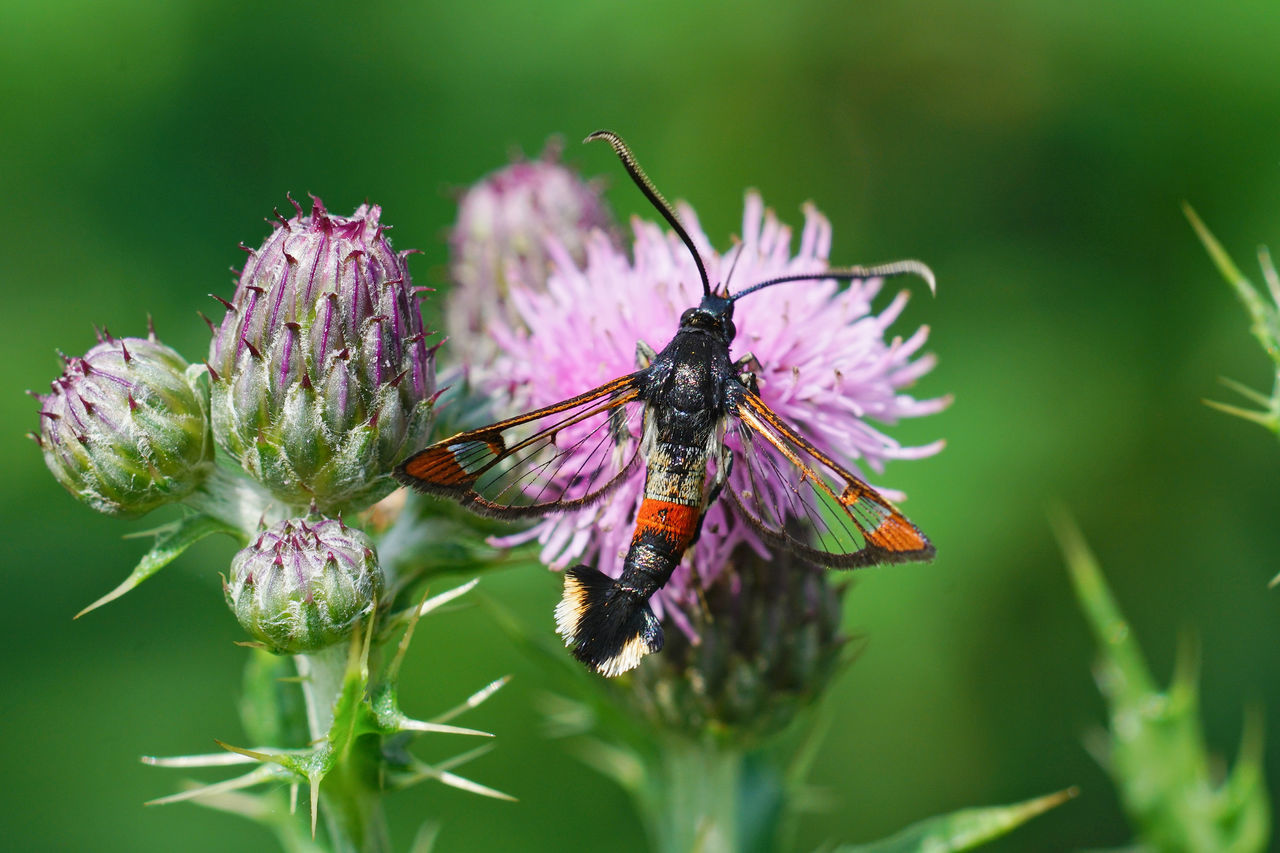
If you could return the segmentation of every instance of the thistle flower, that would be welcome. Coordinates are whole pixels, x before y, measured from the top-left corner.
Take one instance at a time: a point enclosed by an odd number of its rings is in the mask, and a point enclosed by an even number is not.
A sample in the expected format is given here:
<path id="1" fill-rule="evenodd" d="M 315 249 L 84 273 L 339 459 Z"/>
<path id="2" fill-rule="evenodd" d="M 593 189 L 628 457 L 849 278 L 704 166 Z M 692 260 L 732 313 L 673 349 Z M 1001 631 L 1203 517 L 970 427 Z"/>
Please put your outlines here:
<path id="1" fill-rule="evenodd" d="M 487 331 L 494 316 L 501 316 L 508 327 L 519 327 L 523 320 L 507 298 L 513 280 L 528 289 L 542 290 L 552 264 L 546 245 L 548 238 L 555 239 L 568 257 L 579 263 L 584 259 L 587 240 L 595 228 L 613 234 L 614 220 L 597 183 L 584 181 L 574 170 L 560 163 L 560 146 L 549 142 L 539 160 L 519 160 L 494 172 L 472 186 L 460 200 L 457 222 L 450 236 L 452 278 L 455 283 L 447 301 L 447 323 L 452 332 L 451 351 L 465 365 L 482 364 L 495 354 L 493 342 Z"/>
<path id="2" fill-rule="evenodd" d="M 207 397 L 187 380 L 188 363 L 176 352 L 158 341 L 153 333 L 147 338 L 113 338 L 107 334 L 81 358 L 65 358 L 64 374 L 52 382 L 50 395 L 36 395 L 41 407 L 41 427 L 36 439 L 52 474 L 73 495 L 98 511 L 118 516 L 141 515 L 165 503 L 181 499 L 197 487 L 212 467 L 214 445 L 210 436 Z"/>
<path id="3" fill-rule="evenodd" d="M 347 638 L 358 622 L 370 613 L 383 585 L 382 573 L 372 543 L 365 534 L 337 520 L 314 516 L 288 519 L 264 531 L 232 559 L 230 578 L 224 582 L 224 593 L 229 606 L 245 630 L 276 654 L 292 654 L 315 651 Z"/>
<path id="4" fill-rule="evenodd" d="M 917 400 L 901 391 L 933 367 L 933 356 L 918 354 L 928 335 L 923 327 L 906 339 L 884 340 L 885 332 L 905 307 L 907 293 L 899 293 L 880 314 L 873 314 L 871 304 L 883 282 L 872 279 L 841 288 L 834 280 L 768 288 L 745 299 L 735 315 L 738 332 L 732 355 L 754 354 L 762 367 L 757 374 L 764 402 L 828 453 L 878 475 L 888 460 L 920 458 L 938 452 L 943 442 L 907 448 L 871 425 L 938 412 L 948 404 L 947 398 Z M 556 241 L 548 241 L 554 266 L 544 291 L 513 280 L 509 299 L 522 320 L 516 325 L 496 316 L 488 329 L 500 352 L 492 364 L 472 376 L 477 388 L 504 400 L 497 407 L 514 411 L 551 404 L 635 370 L 637 340 L 660 349 L 675 332 L 681 312 L 701 299 L 699 276 L 686 247 L 656 226 L 636 221 L 633 262 L 599 233 L 588 240 L 586 265 L 581 269 Z M 757 193 L 746 197 L 741 248 L 723 257 L 712 250 L 691 209 L 682 205 L 680 214 L 715 283 L 730 273 L 744 286 L 781 275 L 811 273 L 826 268 L 831 238 L 830 223 L 810 205 L 797 253 L 791 253 L 791 231 L 766 210 Z M 599 506 L 549 518 L 526 532 L 500 540 L 509 545 L 536 538 L 542 545 L 542 560 L 557 569 L 581 560 L 617 577 L 631 535 L 642 492 L 643 471 L 639 470 Z M 654 602 L 688 634 L 696 634 L 687 614 L 697 608 L 696 589 L 711 587 L 740 545 L 766 556 L 768 551 L 754 530 L 727 511 L 722 500 L 708 509 L 699 541 Z"/>
<path id="5" fill-rule="evenodd" d="M 363 205 L 349 218 L 331 216 L 314 196 L 311 215 L 305 217 L 298 205 L 293 219 L 281 218 L 260 250 L 252 251 L 209 350 L 214 435 L 225 450 L 286 505 L 299 509 L 315 503 L 321 511 L 362 509 L 394 488 L 386 474 L 399 459 L 424 440 L 431 423 L 435 351 L 427 348 L 416 293 L 410 282 L 403 252 L 394 252 L 379 219 L 380 207 Z"/>

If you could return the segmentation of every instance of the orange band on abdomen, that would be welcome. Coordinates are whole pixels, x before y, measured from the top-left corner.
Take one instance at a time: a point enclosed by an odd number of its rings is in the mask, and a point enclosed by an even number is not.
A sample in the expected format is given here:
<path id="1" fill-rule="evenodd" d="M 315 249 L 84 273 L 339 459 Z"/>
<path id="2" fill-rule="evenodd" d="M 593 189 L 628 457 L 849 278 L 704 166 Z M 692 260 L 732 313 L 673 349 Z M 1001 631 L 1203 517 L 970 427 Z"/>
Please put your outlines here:
<path id="1" fill-rule="evenodd" d="M 634 539 L 638 539 L 646 529 L 668 540 L 680 550 L 687 546 L 695 533 L 701 513 L 700 508 L 646 497 L 638 510 Z"/>

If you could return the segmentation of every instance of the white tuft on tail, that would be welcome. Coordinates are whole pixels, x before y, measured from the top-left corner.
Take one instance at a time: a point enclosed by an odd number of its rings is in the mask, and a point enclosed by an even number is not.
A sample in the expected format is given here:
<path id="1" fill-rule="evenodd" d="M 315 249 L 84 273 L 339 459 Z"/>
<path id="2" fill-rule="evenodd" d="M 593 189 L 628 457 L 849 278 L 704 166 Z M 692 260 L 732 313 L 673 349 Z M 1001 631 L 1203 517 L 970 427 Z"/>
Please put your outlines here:
<path id="1" fill-rule="evenodd" d="M 646 655 L 660 650 L 664 644 L 661 625 L 646 602 L 633 591 L 621 588 L 615 580 L 588 566 L 580 565 L 565 571 L 564 594 L 555 611 L 557 630 L 577 658 L 602 675 L 613 677 L 635 668 Z"/>

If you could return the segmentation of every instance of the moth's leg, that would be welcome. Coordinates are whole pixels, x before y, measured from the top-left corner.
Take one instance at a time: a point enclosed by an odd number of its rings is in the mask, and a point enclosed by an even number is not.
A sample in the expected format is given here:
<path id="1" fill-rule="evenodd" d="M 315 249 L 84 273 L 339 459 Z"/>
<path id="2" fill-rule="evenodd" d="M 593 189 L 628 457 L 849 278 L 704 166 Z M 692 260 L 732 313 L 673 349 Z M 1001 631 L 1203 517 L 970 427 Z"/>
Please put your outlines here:
<path id="1" fill-rule="evenodd" d="M 758 374 L 764 369 L 753 353 L 747 353 L 733 363 L 739 379 L 753 394 L 759 394 Z"/>
<path id="2" fill-rule="evenodd" d="M 639 369 L 644 369 L 650 366 L 657 353 L 655 349 L 642 340 L 636 343 L 636 362 Z"/>
<path id="3" fill-rule="evenodd" d="M 732 450 L 722 443 L 714 477 L 707 497 L 705 501 L 695 529 L 694 535 L 689 547 L 693 546 L 699 539 L 706 516 L 707 511 L 720 495 L 732 469 L 733 455 Z"/>

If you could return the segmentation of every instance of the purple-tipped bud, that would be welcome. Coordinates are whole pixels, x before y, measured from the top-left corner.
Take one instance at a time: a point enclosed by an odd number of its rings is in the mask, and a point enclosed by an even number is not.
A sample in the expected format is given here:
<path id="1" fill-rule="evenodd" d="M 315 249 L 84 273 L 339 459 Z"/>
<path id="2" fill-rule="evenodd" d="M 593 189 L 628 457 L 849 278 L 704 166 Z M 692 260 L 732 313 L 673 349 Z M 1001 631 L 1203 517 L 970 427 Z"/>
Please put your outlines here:
<path id="1" fill-rule="evenodd" d="M 223 583 L 227 603 L 247 632 L 276 654 L 294 654 L 315 651 L 346 639 L 361 620 L 371 613 L 384 581 L 371 540 L 360 531 L 346 526 L 339 520 L 312 516 L 285 520 L 264 531 L 233 557 L 230 578 Z"/>
<path id="2" fill-rule="evenodd" d="M 186 378 L 188 365 L 178 353 L 153 338 L 113 339 L 107 336 L 80 358 L 63 358 L 65 370 L 51 385 L 51 394 L 39 395 L 41 423 L 38 439 L 48 468 L 69 492 L 103 513 L 122 516 L 141 515 L 164 503 L 179 500 L 196 488 L 212 468 L 214 446 L 210 435 L 207 396 Z"/>
<path id="3" fill-rule="evenodd" d="M 507 302 L 510 283 L 514 280 L 527 289 L 544 290 L 551 262 L 546 241 L 555 240 L 576 263 L 584 262 L 588 235 L 598 229 L 614 234 L 614 220 L 597 183 L 585 181 L 573 170 L 559 162 L 559 146 L 549 143 L 542 156 L 536 161 L 518 161 L 487 176 L 467 190 L 460 200 L 457 222 L 450 236 L 452 285 L 446 309 L 451 351 L 465 364 L 485 362 L 495 349 L 487 326 L 497 311 L 513 324 L 520 324 L 520 314 Z"/>
<path id="4" fill-rule="evenodd" d="M 418 301 L 405 264 L 405 254 L 392 250 L 377 206 L 362 205 L 349 219 L 328 214 L 319 199 L 314 199 L 311 215 L 279 220 L 267 242 L 249 257 L 210 350 L 214 434 L 220 444 L 281 501 L 299 509 L 315 503 L 321 511 L 359 510 L 387 494 L 394 486 L 387 474 L 406 454 L 423 444 L 430 426 L 435 385 L 434 359 L 426 344 Z"/>

